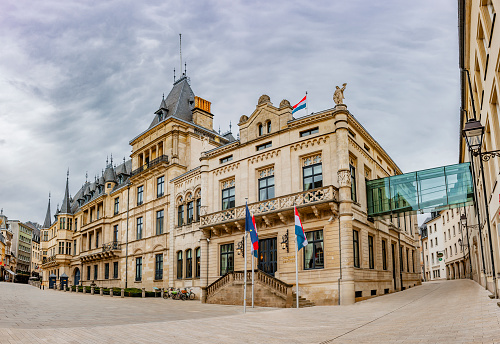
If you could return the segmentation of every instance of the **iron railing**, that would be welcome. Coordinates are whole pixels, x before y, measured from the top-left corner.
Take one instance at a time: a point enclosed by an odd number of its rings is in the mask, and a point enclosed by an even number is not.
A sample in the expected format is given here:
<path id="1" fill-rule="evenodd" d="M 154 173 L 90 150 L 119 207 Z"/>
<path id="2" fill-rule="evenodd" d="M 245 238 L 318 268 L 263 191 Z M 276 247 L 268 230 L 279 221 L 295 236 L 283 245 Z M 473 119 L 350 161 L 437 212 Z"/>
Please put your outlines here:
<path id="1" fill-rule="evenodd" d="M 166 155 L 162 155 L 157 158 L 156 158 L 141 166 L 135 170 L 132 171 L 131 176 L 134 176 L 150 168 L 163 162 L 168 163 L 168 156 Z"/>
<path id="2" fill-rule="evenodd" d="M 113 241 L 102 245 L 102 252 L 112 251 L 113 250 L 120 250 L 120 242 L 118 241 Z"/>

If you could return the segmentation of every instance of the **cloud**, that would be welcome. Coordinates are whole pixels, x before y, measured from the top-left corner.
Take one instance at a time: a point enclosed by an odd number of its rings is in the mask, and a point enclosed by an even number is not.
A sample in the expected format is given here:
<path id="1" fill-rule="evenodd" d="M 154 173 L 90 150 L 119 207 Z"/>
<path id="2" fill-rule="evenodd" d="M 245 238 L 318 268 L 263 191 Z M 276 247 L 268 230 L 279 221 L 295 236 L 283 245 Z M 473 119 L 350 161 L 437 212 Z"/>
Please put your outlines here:
<path id="1" fill-rule="evenodd" d="M 168 94 L 172 86 L 174 68 L 179 76 L 179 33 L 183 33 L 183 56 L 194 92 L 213 103 L 214 127 L 226 131 L 231 120 L 234 128 L 240 116 L 253 112 L 260 94 L 268 94 L 275 105 L 285 98 L 294 104 L 308 91 L 310 112 L 333 107 L 332 97 L 335 86 L 347 82 L 346 105 L 403 170 L 409 171 L 456 162 L 459 96 L 456 4 L 426 0 L 417 2 L 385 1 L 320 1 L 308 3 L 288 1 L 148 1 L 144 2 L 116 1 L 103 2 L 59 1 L 28 2 L 8 0 L 0 3 L 0 44 L 3 48 L 0 57 L 0 154 L 2 158 L 0 193 L 10 203 L 2 205 L 8 217 L 43 222 L 48 192 L 52 191 L 54 204 L 63 197 L 66 168 L 70 167 L 70 192 L 75 193 L 85 179 L 86 170 L 92 176 L 100 173 L 109 154 L 117 159 L 130 154 L 129 140 L 147 128 L 161 100 L 162 93 Z"/>

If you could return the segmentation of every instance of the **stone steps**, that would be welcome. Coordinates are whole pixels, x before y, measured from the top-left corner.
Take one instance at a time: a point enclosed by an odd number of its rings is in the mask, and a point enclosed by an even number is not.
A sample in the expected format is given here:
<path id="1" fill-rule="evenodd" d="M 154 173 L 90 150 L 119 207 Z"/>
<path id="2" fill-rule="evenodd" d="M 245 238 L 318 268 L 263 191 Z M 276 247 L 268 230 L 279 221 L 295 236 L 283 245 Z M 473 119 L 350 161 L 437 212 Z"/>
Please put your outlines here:
<path id="1" fill-rule="evenodd" d="M 315 304 L 309 300 L 300 296 L 299 297 L 299 308 L 311 307 L 315 306 Z M 296 301 L 297 299 L 296 294 L 294 291 L 292 294 L 293 302 L 292 308 L 296 306 Z"/>

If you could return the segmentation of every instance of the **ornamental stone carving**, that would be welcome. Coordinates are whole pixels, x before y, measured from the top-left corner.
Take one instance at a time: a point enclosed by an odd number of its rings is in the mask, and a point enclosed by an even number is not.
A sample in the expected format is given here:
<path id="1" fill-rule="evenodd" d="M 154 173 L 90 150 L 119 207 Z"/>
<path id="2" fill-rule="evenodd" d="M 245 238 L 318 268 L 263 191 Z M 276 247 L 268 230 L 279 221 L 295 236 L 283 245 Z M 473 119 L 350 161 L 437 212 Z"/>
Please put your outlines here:
<path id="1" fill-rule="evenodd" d="M 349 171 L 347 170 L 341 170 L 343 171 L 338 171 L 338 173 L 337 174 L 339 187 L 351 187 L 351 176 Z"/>
<path id="2" fill-rule="evenodd" d="M 239 123 L 240 124 L 244 123 L 248 120 L 248 116 L 244 115 L 243 114 L 240 118 Z"/>
<path id="3" fill-rule="evenodd" d="M 343 103 L 344 96 L 343 93 L 345 89 L 347 84 L 345 83 L 344 83 L 342 88 L 341 88 L 338 86 L 336 86 L 336 89 L 333 96 L 333 99 L 336 105 L 344 104 Z"/>
<path id="4" fill-rule="evenodd" d="M 261 96 L 258 101 L 258 105 L 261 105 L 266 103 L 270 103 L 270 98 L 269 96 L 264 94 L 264 95 Z"/>
<path id="5" fill-rule="evenodd" d="M 285 99 L 284 99 L 280 102 L 280 106 L 279 108 L 291 107 L 291 105 L 289 101 Z"/>

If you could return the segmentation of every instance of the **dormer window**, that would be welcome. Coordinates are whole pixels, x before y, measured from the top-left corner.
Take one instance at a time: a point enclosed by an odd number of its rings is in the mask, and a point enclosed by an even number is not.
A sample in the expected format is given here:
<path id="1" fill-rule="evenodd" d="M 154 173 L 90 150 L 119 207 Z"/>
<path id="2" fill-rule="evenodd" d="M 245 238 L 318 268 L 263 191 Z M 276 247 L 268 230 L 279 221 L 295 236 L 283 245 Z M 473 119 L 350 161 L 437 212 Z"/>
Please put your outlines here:
<path id="1" fill-rule="evenodd" d="M 258 135 L 261 136 L 264 134 L 263 126 L 264 125 L 260 124 L 258 126 Z"/>
<path id="2" fill-rule="evenodd" d="M 267 124 L 267 133 L 271 133 L 271 121 L 268 121 Z"/>

